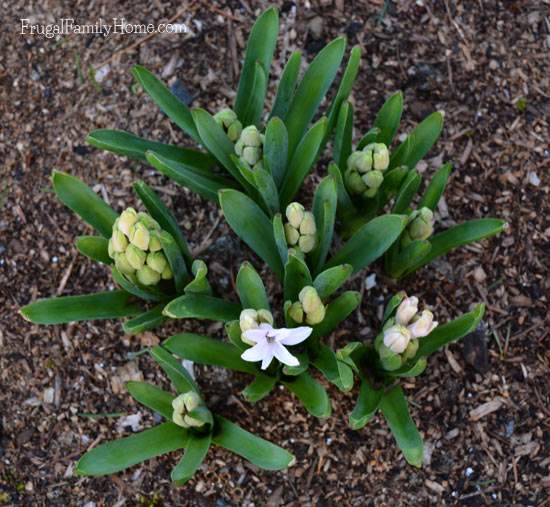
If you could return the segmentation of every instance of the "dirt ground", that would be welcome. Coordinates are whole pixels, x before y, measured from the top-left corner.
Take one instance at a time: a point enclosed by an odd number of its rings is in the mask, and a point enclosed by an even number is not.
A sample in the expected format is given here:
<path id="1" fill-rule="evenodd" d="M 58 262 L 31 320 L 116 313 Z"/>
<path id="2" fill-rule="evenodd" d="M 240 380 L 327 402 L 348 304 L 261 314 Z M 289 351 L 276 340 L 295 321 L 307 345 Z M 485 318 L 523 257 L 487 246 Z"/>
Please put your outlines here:
<path id="1" fill-rule="evenodd" d="M 442 0 L 344 1 L 281 2 L 281 34 L 275 72 L 293 48 L 304 48 L 309 60 L 327 41 L 342 33 L 363 49 L 362 67 L 353 94 L 357 115 L 356 136 L 366 132 L 385 97 L 399 88 L 406 94 L 403 134 L 432 110 L 444 110 L 446 123 L 442 138 L 418 168 L 430 175 L 443 160 L 453 160 L 454 169 L 438 228 L 474 217 L 493 216 L 507 219 L 508 229 L 500 236 L 456 251 L 399 284 L 381 276 L 377 265 L 348 284 L 364 292 L 362 306 L 332 339 L 337 346 L 353 339 L 372 337 L 384 299 L 401 287 L 432 305 L 440 322 L 464 312 L 475 302 L 486 301 L 488 309 L 483 327 L 466 340 L 431 358 L 426 374 L 404 382 L 413 414 L 426 441 L 426 465 L 419 471 L 406 465 L 381 417 L 357 433 L 345 424 L 358 390 L 344 395 L 331 387 L 334 415 L 324 422 L 311 417 L 283 389 L 253 407 L 237 396 L 247 379 L 217 368 L 196 368 L 200 383 L 214 409 L 297 454 L 297 464 L 286 472 L 263 472 L 221 449 L 212 448 L 202 468 L 185 487 L 174 488 L 168 477 L 179 456 L 174 453 L 112 477 L 89 479 L 74 475 L 74 461 L 90 446 L 131 432 L 114 414 L 142 414 L 137 426 L 144 428 L 154 423 L 151 413 L 135 404 L 121 386 L 126 378 L 143 378 L 167 387 L 166 380 L 149 357 L 135 353 L 179 330 L 194 330 L 221 337 L 221 328 L 180 321 L 154 334 L 126 337 L 119 323 L 109 321 L 47 327 L 31 325 L 17 315 L 18 307 L 43 296 L 80 294 L 113 287 L 107 271 L 77 253 L 72 240 L 89 229 L 54 198 L 49 178 L 53 169 L 67 171 L 86 180 L 117 209 L 136 204 L 130 185 L 136 176 L 154 185 L 177 215 L 193 248 L 203 252 L 219 295 L 231 295 L 239 263 L 252 255 L 227 227 L 215 207 L 164 179 L 147 166 L 88 147 L 84 136 L 94 128 L 120 128 L 164 142 L 189 142 L 133 84 L 129 69 L 138 62 L 162 76 L 183 98 L 212 111 L 231 103 L 246 36 L 263 2 L 248 0 L 220 2 L 127 1 L 118 6 L 107 0 L 35 3 L 3 0 L 0 40 L 0 159 L 2 163 L 0 186 L 0 505 L 150 506 L 163 505 L 261 506 L 352 505 L 547 505 L 550 482 L 547 300 L 548 296 L 548 200 L 550 85 L 549 75 L 550 5 L 547 0 L 465 1 Z M 19 34 L 21 17 L 45 24 L 67 16 L 85 24 L 122 16 L 130 23 L 173 21 L 189 23 L 193 35 L 156 35 L 64 36 L 58 39 Z M 88 67 L 110 66 L 100 84 L 89 79 Z M 318 162 L 312 183 L 325 174 L 328 157 Z M 377 272 L 377 285 L 367 291 L 364 278 Z M 304 201 L 310 199 L 311 184 L 303 190 Z M 272 284 L 274 297 L 280 298 L 280 289 Z M 94 419 L 85 413 L 105 414 Z"/>

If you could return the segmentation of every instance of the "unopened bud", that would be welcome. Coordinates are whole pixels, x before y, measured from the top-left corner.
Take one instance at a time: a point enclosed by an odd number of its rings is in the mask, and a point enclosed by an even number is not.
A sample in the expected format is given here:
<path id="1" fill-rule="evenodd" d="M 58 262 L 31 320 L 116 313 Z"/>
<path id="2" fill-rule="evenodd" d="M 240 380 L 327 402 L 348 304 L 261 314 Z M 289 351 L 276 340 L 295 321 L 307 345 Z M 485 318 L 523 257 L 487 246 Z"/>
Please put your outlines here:
<path id="1" fill-rule="evenodd" d="M 219 125 L 223 127 L 227 128 L 233 123 L 237 120 L 237 115 L 232 109 L 228 108 L 224 108 L 214 115 L 214 118 Z"/>
<path id="2" fill-rule="evenodd" d="M 112 248 L 113 252 L 119 253 L 123 253 L 126 249 L 128 245 L 128 241 L 124 233 L 119 230 L 114 230 L 111 238 L 112 244 Z"/>
<path id="3" fill-rule="evenodd" d="M 144 212 L 139 212 L 138 215 L 138 221 L 142 223 L 145 227 L 149 229 L 160 230 L 160 226 L 159 223 L 148 214 Z"/>
<path id="4" fill-rule="evenodd" d="M 306 254 L 312 251 L 315 247 L 317 242 L 317 238 L 316 235 L 303 235 L 305 236 L 300 236 L 298 243 L 298 245 L 301 251 Z"/>
<path id="5" fill-rule="evenodd" d="M 201 399 L 198 394 L 193 391 L 181 394 L 172 400 L 172 409 L 173 407 L 172 421 L 176 424 L 184 428 L 195 427 L 200 427 L 204 425 L 204 422 L 189 416 L 188 413 L 196 409 L 203 404 Z"/>
<path id="6" fill-rule="evenodd" d="M 256 310 L 252 309 L 245 309 L 241 311 L 239 319 L 239 325 L 242 333 L 252 329 L 258 328 L 259 325 L 258 320 L 258 314 Z"/>
<path id="7" fill-rule="evenodd" d="M 303 308 L 300 302 L 294 302 L 290 307 L 288 311 L 289 316 L 297 323 L 301 323 L 303 322 L 304 314 Z"/>
<path id="8" fill-rule="evenodd" d="M 365 173 L 371 170 L 373 166 L 373 162 L 371 153 L 359 152 L 359 156 L 355 160 L 355 168 L 361 173 Z"/>
<path id="9" fill-rule="evenodd" d="M 130 230 L 130 242 L 138 248 L 144 251 L 148 249 L 150 234 L 149 230 L 145 224 L 141 222 L 137 222 Z"/>
<path id="10" fill-rule="evenodd" d="M 402 355 L 402 359 L 405 361 L 409 360 L 415 356 L 418 350 L 419 346 L 419 341 L 413 337 L 410 341 Z"/>
<path id="11" fill-rule="evenodd" d="M 244 146 L 242 139 L 239 139 L 235 144 L 235 152 L 237 155 L 237 156 L 241 157 L 243 152 Z"/>
<path id="12" fill-rule="evenodd" d="M 326 314 L 326 310 L 324 306 L 322 305 L 321 305 L 311 312 L 306 313 L 306 323 L 310 325 L 314 325 L 318 324 L 324 320 Z"/>
<path id="13" fill-rule="evenodd" d="M 419 317 L 413 320 L 412 324 L 409 325 L 408 328 L 411 334 L 415 338 L 419 338 L 424 337 L 431 333 L 436 326 L 437 328 L 438 322 L 433 322 L 433 314 L 428 310 L 424 310 Z"/>
<path id="14" fill-rule="evenodd" d="M 162 248 L 158 233 L 157 231 L 153 231 L 150 236 L 149 245 L 149 251 L 154 252 L 160 251 Z"/>
<path id="15" fill-rule="evenodd" d="M 230 140 L 230 141 L 234 142 L 238 140 L 241 134 L 242 130 L 242 126 L 241 122 L 237 120 L 231 125 L 227 128 L 227 135 Z"/>
<path id="16" fill-rule="evenodd" d="M 123 211 L 117 221 L 117 225 L 118 229 L 124 233 L 128 238 L 130 235 L 130 229 L 137 221 L 137 215 L 136 211 L 132 208 L 128 208 Z"/>
<path id="17" fill-rule="evenodd" d="M 364 147 L 363 150 L 368 156 L 371 161 L 371 167 L 368 169 L 373 168 L 376 170 L 383 171 L 387 169 L 389 165 L 389 152 L 386 145 L 382 143 L 371 143 Z"/>
<path id="18" fill-rule="evenodd" d="M 174 276 L 173 275 L 172 271 L 168 263 L 167 264 L 162 273 L 161 274 L 161 279 L 166 280 L 170 279 Z"/>
<path id="19" fill-rule="evenodd" d="M 433 231 L 434 216 L 432 211 L 428 207 L 423 207 L 411 216 L 412 219 L 409 224 L 408 231 L 412 240 L 422 240 L 426 239 L 432 235 Z"/>
<path id="20" fill-rule="evenodd" d="M 316 230 L 316 225 L 314 216 L 312 212 L 307 211 L 304 213 L 304 217 L 301 223 L 299 228 L 300 234 L 305 235 L 312 235 L 316 234 L 317 228 Z"/>
<path id="21" fill-rule="evenodd" d="M 305 210 L 303 205 L 297 202 L 291 202 L 287 207 L 285 213 L 288 221 L 295 229 L 299 229 L 305 216 Z"/>
<path id="22" fill-rule="evenodd" d="M 260 147 L 262 143 L 262 139 L 260 134 L 258 130 L 255 126 L 251 125 L 242 130 L 240 139 L 242 140 L 245 146 L 254 147 Z"/>
<path id="23" fill-rule="evenodd" d="M 299 239 L 300 239 L 300 232 L 289 223 L 285 223 L 284 226 L 285 235 L 288 246 L 289 245 L 293 246 L 297 244 Z"/>
<path id="24" fill-rule="evenodd" d="M 301 303 L 306 316 L 306 322 L 312 325 L 317 324 L 323 320 L 325 316 L 325 308 L 315 288 L 311 286 L 306 286 L 299 292 L 299 300 Z"/>
<path id="25" fill-rule="evenodd" d="M 167 261 L 166 258 L 162 252 L 152 252 L 147 255 L 146 264 L 158 273 L 161 274 L 164 270 L 167 265 Z"/>
<path id="26" fill-rule="evenodd" d="M 418 312 L 418 306 L 419 300 L 415 295 L 411 297 L 407 297 L 403 299 L 399 306 L 397 310 L 395 319 L 397 324 L 404 326 L 406 326 L 410 321 Z"/>
<path id="27" fill-rule="evenodd" d="M 121 273 L 125 275 L 133 275 L 135 270 L 131 264 L 127 260 L 126 254 L 122 253 L 118 253 L 114 255 L 115 262 L 115 266 L 117 270 Z"/>
<path id="28" fill-rule="evenodd" d="M 133 269 L 137 270 L 142 268 L 146 260 L 147 255 L 146 252 L 131 244 L 127 248 L 125 253 L 126 259 L 130 265 Z"/>
<path id="29" fill-rule="evenodd" d="M 345 174 L 345 179 L 346 185 L 351 194 L 362 194 L 367 188 L 359 172 L 355 169 L 349 169 Z"/>
<path id="30" fill-rule="evenodd" d="M 141 269 L 137 270 L 136 275 L 139 282 L 140 283 L 145 286 L 156 285 L 160 280 L 160 274 L 145 264 Z"/>
<path id="31" fill-rule="evenodd" d="M 264 309 L 260 309 L 257 311 L 258 317 L 258 321 L 261 323 L 266 323 L 270 325 L 274 325 L 274 321 L 272 313 L 268 310 Z"/>
<path id="32" fill-rule="evenodd" d="M 384 331 L 384 335 L 383 342 L 386 347 L 390 349 L 393 353 L 399 354 L 403 353 L 408 345 L 411 338 L 411 334 L 407 328 L 401 325 L 394 325 Z"/>
<path id="33" fill-rule="evenodd" d="M 261 152 L 260 148 L 256 147 L 246 146 L 242 152 L 242 159 L 250 165 L 253 166 L 260 160 L 261 156 Z"/>

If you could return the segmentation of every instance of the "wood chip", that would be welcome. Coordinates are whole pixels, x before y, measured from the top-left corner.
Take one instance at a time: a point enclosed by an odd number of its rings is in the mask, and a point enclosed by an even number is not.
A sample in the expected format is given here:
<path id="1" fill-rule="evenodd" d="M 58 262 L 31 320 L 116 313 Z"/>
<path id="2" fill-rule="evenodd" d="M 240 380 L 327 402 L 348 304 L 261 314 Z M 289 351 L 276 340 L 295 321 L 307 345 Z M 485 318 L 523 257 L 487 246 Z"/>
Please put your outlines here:
<path id="1" fill-rule="evenodd" d="M 502 399 L 498 398 L 491 401 L 485 403 L 474 409 L 470 411 L 470 420 L 477 421 L 482 418 L 493 412 L 497 411 L 503 404 Z"/>

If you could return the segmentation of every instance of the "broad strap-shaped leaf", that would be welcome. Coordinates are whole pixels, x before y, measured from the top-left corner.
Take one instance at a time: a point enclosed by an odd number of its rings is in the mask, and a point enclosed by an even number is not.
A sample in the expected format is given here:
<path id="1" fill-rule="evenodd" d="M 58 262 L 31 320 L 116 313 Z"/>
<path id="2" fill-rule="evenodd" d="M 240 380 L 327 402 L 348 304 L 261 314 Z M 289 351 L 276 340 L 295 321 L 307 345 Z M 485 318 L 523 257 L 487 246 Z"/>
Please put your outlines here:
<path id="1" fill-rule="evenodd" d="M 306 372 L 305 372 L 291 379 L 281 381 L 301 402 L 309 413 L 318 418 L 326 418 L 330 416 L 332 408 L 328 394 L 324 387 L 314 379 Z"/>
<path id="2" fill-rule="evenodd" d="M 400 191 L 402 184 L 408 173 L 408 169 L 404 166 L 400 166 L 386 171 L 384 175 L 384 179 L 378 193 L 380 201 L 379 209 L 381 210 L 388 201 Z"/>
<path id="3" fill-rule="evenodd" d="M 260 96 L 262 105 L 264 100 L 271 63 L 276 45 L 279 28 L 278 13 L 277 8 L 271 7 L 264 12 L 257 20 L 252 28 L 247 44 L 244 62 L 240 78 L 235 101 L 234 109 L 244 126 L 250 125 L 250 118 L 244 113 L 249 110 L 248 107 L 253 92 Z M 257 65 L 259 65 L 264 74 L 265 78 L 263 89 L 254 90 L 254 80 Z"/>
<path id="4" fill-rule="evenodd" d="M 429 253 L 431 249 L 431 243 L 427 240 L 415 240 L 409 244 L 400 251 L 398 251 L 398 244 L 394 244 L 388 253 L 385 267 L 388 274 L 393 278 L 398 279 L 404 274 L 411 265 L 415 264 Z"/>
<path id="5" fill-rule="evenodd" d="M 333 177 L 336 184 L 337 194 L 337 209 L 338 217 L 344 219 L 357 213 L 357 211 L 345 187 L 340 169 L 335 163 L 330 163 L 328 169 L 329 174 Z"/>
<path id="6" fill-rule="evenodd" d="M 207 278 L 208 270 L 207 266 L 205 262 L 199 259 L 193 261 L 191 270 L 195 278 L 185 285 L 184 289 L 184 293 L 188 294 L 191 293 L 196 294 L 211 295 L 212 289 L 209 282 Z"/>
<path id="7" fill-rule="evenodd" d="M 243 342 L 241 338 L 242 337 L 242 333 L 239 320 L 236 320 L 225 323 L 225 329 L 230 342 L 242 352 L 243 351 L 250 347 L 250 345 Z"/>
<path id="8" fill-rule="evenodd" d="M 202 143 L 193 120 L 193 117 L 189 108 L 172 93 L 167 86 L 148 70 L 140 66 L 134 66 L 132 69 L 132 74 L 145 91 L 160 108 L 176 125 L 194 139 L 198 143 Z"/>
<path id="9" fill-rule="evenodd" d="M 113 266 L 111 269 L 111 273 L 114 281 L 126 292 L 145 301 L 158 302 L 167 297 L 157 289 L 153 287 L 138 286 L 138 285 L 129 280 Z"/>
<path id="10" fill-rule="evenodd" d="M 359 393 L 355 407 L 349 416 L 349 424 L 352 429 L 357 430 L 363 428 L 373 418 L 377 411 L 383 394 L 383 389 L 376 389 L 371 386 L 366 379 L 362 379 Z"/>
<path id="11" fill-rule="evenodd" d="M 353 105 L 349 102 L 344 102 L 341 107 L 337 118 L 336 129 L 333 144 L 333 157 L 342 174 L 345 172 L 348 158 L 352 151 L 353 119 Z"/>
<path id="12" fill-rule="evenodd" d="M 294 353 L 295 357 L 299 360 L 299 365 L 295 366 L 284 365 L 282 370 L 284 375 L 293 376 L 297 376 L 308 370 L 309 366 L 309 355 L 307 351 L 302 352 Z"/>
<path id="13" fill-rule="evenodd" d="M 237 292 L 243 308 L 250 308 L 258 310 L 263 309 L 270 310 L 269 302 L 265 287 L 259 275 L 250 262 L 246 261 L 241 264 L 236 280 Z"/>
<path id="14" fill-rule="evenodd" d="M 159 224 L 161 228 L 169 232 L 177 244 L 188 265 L 192 264 L 192 257 L 186 240 L 181 231 L 173 214 L 151 187 L 144 182 L 139 180 L 132 185 L 135 191 L 150 214 Z"/>
<path id="15" fill-rule="evenodd" d="M 228 321 L 238 319 L 242 308 L 238 303 L 206 295 L 189 293 L 191 294 L 185 294 L 171 301 L 165 308 L 163 312 L 166 316 L 173 318 L 192 318 L 219 321 Z"/>
<path id="16" fill-rule="evenodd" d="M 219 366 L 233 370 L 256 375 L 258 374 L 258 370 L 255 364 L 245 361 L 240 357 L 241 351 L 233 345 L 212 338 L 191 333 L 181 333 L 171 337 L 163 343 L 163 346 L 178 356 L 200 364 Z"/>
<path id="17" fill-rule="evenodd" d="M 79 252 L 93 260 L 101 263 L 109 265 L 113 263 L 113 259 L 111 259 L 108 253 L 108 239 L 100 236 L 78 236 L 75 241 L 75 245 Z"/>
<path id="18" fill-rule="evenodd" d="M 190 432 L 184 454 L 176 466 L 171 473 L 171 480 L 180 486 L 186 483 L 194 474 L 197 471 L 204 460 L 212 442 L 212 436 L 210 432 L 202 435 Z"/>
<path id="19" fill-rule="evenodd" d="M 438 170 L 432 178 L 418 205 L 418 209 L 426 207 L 433 211 L 436 210 L 438 202 L 443 194 L 453 166 L 449 163 L 446 163 Z"/>
<path id="20" fill-rule="evenodd" d="M 326 299 L 340 288 L 348 279 L 351 275 L 353 268 L 350 264 L 343 264 L 326 270 L 317 275 L 313 281 L 313 285 L 317 291 L 320 298 L 322 299 Z"/>
<path id="21" fill-rule="evenodd" d="M 228 223 L 235 233 L 258 255 L 265 261 L 274 272 L 279 279 L 281 279 L 283 271 L 282 265 L 274 239 L 272 225 L 269 219 L 253 200 L 244 194 L 235 190 L 226 189 L 219 192 L 219 200 L 225 217 Z"/>
<path id="22" fill-rule="evenodd" d="M 56 194 L 61 201 L 106 238 L 110 238 L 112 234 L 112 228 L 115 221 L 118 216 L 116 212 L 88 186 L 82 181 L 68 174 L 58 171 L 54 171 L 52 175 L 52 181 L 54 190 Z"/>
<path id="23" fill-rule="evenodd" d="M 283 209 L 290 203 L 302 184 L 304 180 L 309 173 L 317 157 L 326 129 L 327 121 L 324 116 L 314 124 L 301 140 L 295 152 L 291 157 L 287 171 L 281 187 L 280 198 L 281 208 Z M 289 130 L 289 144 L 291 143 L 290 132 Z"/>
<path id="24" fill-rule="evenodd" d="M 214 161 L 210 155 L 193 149 L 162 143 L 141 138 L 129 132 L 119 130 L 101 129 L 97 129 L 88 134 L 86 141 L 93 146 L 102 149 L 137 160 L 146 161 L 146 152 L 151 151 L 155 152 L 162 156 L 184 164 L 205 169 L 209 169 L 213 165 Z"/>
<path id="25" fill-rule="evenodd" d="M 304 260 L 299 255 L 292 251 L 289 251 L 288 260 L 285 266 L 284 287 L 284 300 L 293 302 L 298 300 L 298 296 L 303 287 L 312 284 L 312 278 L 308 267 Z"/>
<path id="26" fill-rule="evenodd" d="M 252 434 L 226 419 L 216 414 L 215 419 L 215 429 L 212 440 L 215 444 L 239 455 L 258 467 L 268 470 L 281 470 L 293 465 L 295 461 L 295 457 L 285 450 L 278 446 Z"/>
<path id="27" fill-rule="evenodd" d="M 229 179 L 205 170 L 199 169 L 174 161 L 154 152 L 148 151 L 146 154 L 147 161 L 160 172 L 178 184 L 191 190 L 207 200 L 218 202 L 218 191 L 225 188 L 233 188 L 237 186 L 235 182 Z"/>
<path id="28" fill-rule="evenodd" d="M 255 377 L 254 381 L 245 388 L 241 393 L 246 400 L 251 403 L 255 403 L 266 397 L 272 391 L 275 386 L 277 382 L 277 377 L 270 376 L 262 374 L 260 374 Z"/>
<path id="29" fill-rule="evenodd" d="M 321 50 L 308 67 L 295 93 L 284 121 L 288 129 L 289 146 L 289 156 L 292 157 L 308 125 L 314 116 L 321 102 L 335 78 L 344 54 L 346 43 L 344 37 L 339 37 L 331 42 Z"/>
<path id="30" fill-rule="evenodd" d="M 288 134 L 284 122 L 278 117 L 274 117 L 269 120 L 266 129 L 264 147 L 264 162 L 270 171 L 277 188 L 280 188 L 284 178 L 286 170 L 288 157 Z"/>
<path id="31" fill-rule="evenodd" d="M 442 130 L 443 124 L 443 115 L 439 112 L 434 112 L 422 121 L 397 148 L 391 155 L 390 164 L 390 169 L 402 165 L 406 165 L 409 169 L 413 169 L 416 165 L 428 152 L 437 140 Z"/>
<path id="32" fill-rule="evenodd" d="M 108 475 L 118 472 L 149 459 L 180 449 L 185 448 L 188 439 L 186 430 L 171 422 L 167 422 L 131 436 L 100 445 L 87 452 L 78 462 L 76 468 L 77 472 L 82 475 L 95 476 Z"/>
<path id="33" fill-rule="evenodd" d="M 390 377 L 413 377 L 418 376 L 424 372 L 427 366 L 427 359 L 424 357 L 422 357 L 415 362 L 413 362 L 411 366 L 408 366 L 412 363 L 408 362 L 406 367 L 391 371 L 385 371 L 384 373 Z"/>
<path id="34" fill-rule="evenodd" d="M 393 314 L 397 309 L 401 303 L 407 296 L 405 291 L 400 291 L 393 295 L 390 299 L 386 305 L 383 316 L 382 321 L 383 325 Z"/>
<path id="35" fill-rule="evenodd" d="M 110 291 L 78 296 L 69 296 L 38 300 L 21 308 L 20 313 L 25 319 L 36 324 L 61 324 L 75 321 L 105 319 L 113 319 L 134 316 L 142 312 L 139 305 L 130 302 L 131 295 L 121 290 Z"/>
<path id="36" fill-rule="evenodd" d="M 395 241 L 399 237 L 407 222 L 407 216 L 389 214 L 375 218 L 360 228 L 348 241 L 326 264 L 324 269 L 341 264 L 352 264 L 355 274 L 381 256 Z"/>
<path id="37" fill-rule="evenodd" d="M 254 68 L 252 87 L 250 95 L 243 111 L 238 115 L 243 125 L 247 126 L 251 125 L 260 126 L 261 115 L 262 115 L 268 78 L 260 64 L 256 61 Z"/>
<path id="38" fill-rule="evenodd" d="M 488 218 L 490 219 L 476 219 L 465 222 L 433 236 L 430 238 L 431 246 L 430 252 L 416 263 L 408 268 L 406 274 L 410 274 L 438 257 L 447 253 L 457 247 L 478 241 L 500 233 L 506 224 L 504 220 Z"/>
<path id="39" fill-rule="evenodd" d="M 161 325 L 166 321 L 166 317 L 162 313 L 164 307 L 164 303 L 162 303 L 149 310 L 140 314 L 137 316 L 123 323 L 123 331 L 128 334 L 138 334 L 152 329 Z"/>
<path id="40" fill-rule="evenodd" d="M 155 386 L 145 382 L 137 381 L 128 381 L 125 385 L 128 391 L 134 399 L 143 405 L 158 413 L 170 422 L 172 419 L 173 409 L 171 404 L 174 397 L 171 393 L 165 391 Z"/>
<path id="41" fill-rule="evenodd" d="M 411 170 L 405 178 L 396 197 L 392 212 L 396 214 L 401 214 L 406 213 L 420 186 L 421 182 L 421 175 L 415 170 Z"/>
<path id="42" fill-rule="evenodd" d="M 346 291 L 333 301 L 327 305 L 325 317 L 322 322 L 314 326 L 312 336 L 315 337 L 320 337 L 327 336 L 357 308 L 361 300 L 361 293 L 354 291 Z"/>
<path id="43" fill-rule="evenodd" d="M 376 138 L 376 142 L 383 143 L 389 147 L 391 144 L 398 130 L 401 119 L 403 108 L 403 95 L 400 90 L 389 97 L 378 112 L 373 125 L 380 130 L 380 131 Z"/>
<path id="44" fill-rule="evenodd" d="M 191 391 L 194 391 L 200 394 L 199 389 L 191 375 L 173 355 L 161 346 L 156 346 L 149 349 L 149 353 L 170 379 L 177 391 L 179 394 Z"/>
<path id="45" fill-rule="evenodd" d="M 313 212 L 317 228 L 317 234 L 318 238 L 316 248 L 310 253 L 310 262 L 314 273 L 319 272 L 325 263 L 332 241 L 335 224 L 337 207 L 337 192 L 336 183 L 333 177 L 329 175 L 322 180 L 317 187 L 314 195 L 313 206 Z"/>
<path id="46" fill-rule="evenodd" d="M 341 109 L 342 104 L 346 101 L 350 93 L 358 73 L 361 57 L 361 49 L 359 45 L 357 45 L 352 48 L 348 62 L 340 83 L 338 90 L 331 105 L 328 117 L 327 135 L 330 135 L 337 122 L 337 118 Z"/>
<path id="47" fill-rule="evenodd" d="M 381 132 L 381 129 L 377 127 L 373 127 L 366 132 L 360 140 L 357 145 L 356 150 L 361 150 L 369 144 L 376 142 Z"/>
<path id="48" fill-rule="evenodd" d="M 273 107 L 269 118 L 278 117 L 285 120 L 296 89 L 300 68 L 302 54 L 299 50 L 293 52 L 285 65 L 277 88 L 277 92 Z"/>
<path id="49" fill-rule="evenodd" d="M 283 222 L 282 215 L 279 213 L 274 216 L 273 221 L 273 234 L 276 247 L 280 257 L 281 262 L 284 266 L 288 259 L 288 253 L 289 249 L 287 244 L 286 239 Z"/>
<path id="50" fill-rule="evenodd" d="M 352 369 L 345 363 L 339 360 L 331 349 L 325 345 L 321 345 L 312 362 L 315 367 L 324 375 L 327 380 L 337 386 L 340 390 L 345 392 L 350 390 L 353 386 L 354 376 Z"/>
<path id="51" fill-rule="evenodd" d="M 167 230 L 163 230 L 159 236 L 160 242 L 165 256 L 171 269 L 175 286 L 177 293 L 182 293 L 186 283 L 189 281 L 190 275 L 183 255 L 178 244 L 174 238 Z"/>
<path id="52" fill-rule="evenodd" d="M 418 468 L 422 467 L 423 455 L 423 445 L 422 438 L 408 411 L 408 405 L 401 387 L 395 386 L 383 395 L 379 406 L 387 422 L 394 437 L 406 460 L 409 464 Z"/>

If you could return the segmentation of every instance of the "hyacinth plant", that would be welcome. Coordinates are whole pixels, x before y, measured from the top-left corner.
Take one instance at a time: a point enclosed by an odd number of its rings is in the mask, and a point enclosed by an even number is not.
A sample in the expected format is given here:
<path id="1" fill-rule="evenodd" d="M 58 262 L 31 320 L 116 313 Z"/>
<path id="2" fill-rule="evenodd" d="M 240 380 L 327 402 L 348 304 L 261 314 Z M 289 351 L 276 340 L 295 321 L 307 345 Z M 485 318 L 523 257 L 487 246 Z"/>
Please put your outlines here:
<path id="1" fill-rule="evenodd" d="M 258 467 L 268 470 L 280 470 L 291 466 L 295 460 L 293 455 L 281 448 L 248 432 L 232 422 L 208 409 L 196 383 L 187 370 L 169 353 L 161 347 L 154 347 L 149 351 L 151 356 L 160 366 L 171 380 L 176 389 L 177 395 L 165 391 L 149 383 L 137 381 L 131 381 L 126 384 L 128 391 L 137 402 L 161 415 L 166 421 L 152 428 L 125 438 L 100 445 L 87 452 L 77 463 L 76 471 L 82 475 L 96 476 L 112 474 L 157 456 L 184 449 L 184 454 L 171 473 L 171 480 L 180 486 L 188 481 L 198 469 L 205 458 L 211 445 L 215 444 L 239 455 Z"/>

